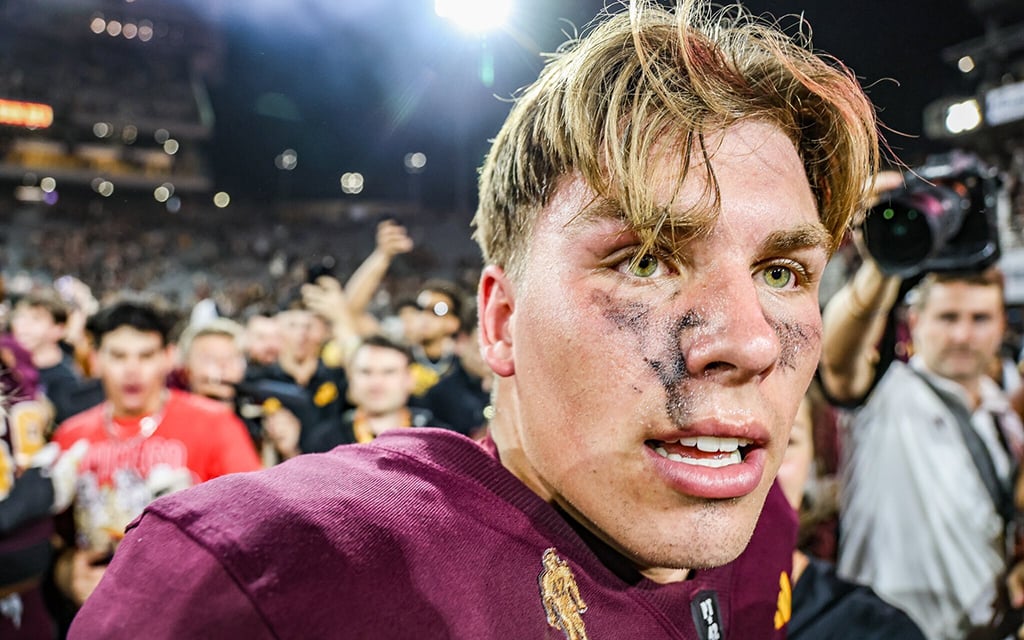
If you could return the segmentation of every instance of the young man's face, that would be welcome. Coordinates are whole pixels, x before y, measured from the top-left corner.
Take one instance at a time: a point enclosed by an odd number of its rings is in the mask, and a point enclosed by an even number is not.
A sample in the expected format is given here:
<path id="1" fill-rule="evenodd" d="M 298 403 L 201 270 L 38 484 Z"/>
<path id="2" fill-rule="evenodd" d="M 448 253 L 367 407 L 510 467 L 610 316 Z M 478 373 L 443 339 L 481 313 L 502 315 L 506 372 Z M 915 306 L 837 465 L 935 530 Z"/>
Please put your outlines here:
<path id="1" fill-rule="evenodd" d="M 126 325 L 104 335 L 95 354 L 96 363 L 107 398 L 112 404 L 115 415 L 137 416 L 152 413 L 159 408 L 163 391 L 166 387 L 166 379 L 173 365 L 172 348 L 164 344 L 158 332 L 142 332 Z"/>
<path id="2" fill-rule="evenodd" d="M 289 310 L 278 314 L 277 318 L 282 337 L 281 352 L 297 358 L 308 358 L 318 356 L 322 343 L 322 334 L 320 322 L 312 312 L 304 310 Z"/>
<path id="3" fill-rule="evenodd" d="M 429 342 L 453 335 L 458 329 L 458 321 L 454 313 L 453 302 L 450 296 L 440 291 L 427 290 L 420 293 L 416 299 L 422 310 L 420 326 L 421 337 L 424 341 Z"/>
<path id="4" fill-rule="evenodd" d="M 636 261 L 637 239 L 607 206 L 604 215 L 579 215 L 602 207 L 594 192 L 577 176 L 566 176 L 536 221 L 521 275 L 514 283 L 499 267 L 486 267 L 480 289 L 482 343 L 488 364 L 500 375 L 497 414 L 491 428 L 504 464 L 541 496 L 554 502 L 645 570 L 656 567 L 691 568 L 721 565 L 735 558 L 746 546 L 783 456 L 794 417 L 820 356 L 821 324 L 818 303 L 818 281 L 827 261 L 827 239 L 799 157 L 790 141 L 775 126 L 748 122 L 707 138 L 721 197 L 721 213 L 710 234 L 686 243 L 681 264 L 654 254 Z M 677 194 L 676 166 L 666 164 L 656 176 L 657 202 L 677 215 L 698 199 L 705 178 L 695 169 Z"/>
<path id="5" fill-rule="evenodd" d="M 64 326 L 56 323 L 52 315 L 46 308 L 37 306 L 17 305 L 12 313 L 11 324 L 11 331 L 15 339 L 28 351 L 34 352 L 43 347 L 56 344 L 63 336 Z"/>
<path id="6" fill-rule="evenodd" d="M 909 314 L 915 353 L 919 354 L 930 371 L 965 385 L 973 385 L 987 371 L 992 359 L 996 357 L 1005 329 L 1004 309 L 1001 289 L 997 286 L 954 281 L 933 284 L 922 309 Z"/>
<path id="7" fill-rule="evenodd" d="M 205 334 L 194 338 L 190 346 L 185 363 L 191 392 L 201 395 L 225 401 L 231 400 L 234 396 L 233 384 L 241 382 L 245 374 L 246 364 L 244 356 L 234 336 L 219 334 Z"/>
<path id="8" fill-rule="evenodd" d="M 349 393 L 356 406 L 370 415 L 382 415 L 395 412 L 406 406 L 413 387 L 413 379 L 406 356 L 400 352 L 393 349 L 372 345 L 364 345 L 356 351 L 348 368 L 349 384 Z"/>
<path id="9" fill-rule="evenodd" d="M 277 359 L 280 348 L 281 338 L 277 321 L 273 318 L 261 316 L 253 316 L 248 322 L 246 328 L 246 347 L 250 358 L 258 364 L 265 365 L 272 364 Z"/>

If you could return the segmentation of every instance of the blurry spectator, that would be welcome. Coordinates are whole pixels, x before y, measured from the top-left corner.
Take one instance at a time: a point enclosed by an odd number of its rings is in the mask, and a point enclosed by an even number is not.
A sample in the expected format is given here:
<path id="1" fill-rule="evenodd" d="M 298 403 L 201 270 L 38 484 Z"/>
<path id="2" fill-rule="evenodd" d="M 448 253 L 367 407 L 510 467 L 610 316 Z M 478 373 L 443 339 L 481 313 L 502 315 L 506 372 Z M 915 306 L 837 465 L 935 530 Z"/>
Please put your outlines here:
<path id="1" fill-rule="evenodd" d="M 907 612 L 934 639 L 963 640 L 972 629 L 987 626 L 997 612 L 995 605 L 1007 569 L 1006 528 L 1016 518 L 1012 487 L 1020 457 L 1024 431 L 1005 394 L 987 374 L 1000 345 L 1005 325 L 1002 276 L 997 271 L 928 273 L 909 295 L 909 325 L 915 355 L 908 362 L 892 361 L 876 348 L 885 332 L 890 312 L 899 299 L 901 279 L 885 275 L 868 256 L 851 280 L 831 298 L 824 312 L 822 379 L 830 396 L 851 409 L 844 415 L 842 511 L 838 569 L 843 577 L 868 584 L 880 595 Z"/>
<path id="2" fill-rule="evenodd" d="M 31 353 L 33 365 L 37 368 L 42 391 L 55 407 L 55 419 L 59 422 L 72 415 L 72 409 L 67 406 L 65 399 L 70 391 L 78 386 L 82 377 L 72 355 L 61 347 L 68 318 L 68 307 L 55 290 L 41 289 L 26 294 L 16 302 L 11 315 L 11 331 L 15 339 Z"/>
<path id="3" fill-rule="evenodd" d="M 203 397 L 167 388 L 166 381 L 173 365 L 174 351 L 168 340 L 171 324 L 167 315 L 150 303 L 122 300 L 90 317 L 89 329 L 96 342 L 95 365 L 109 400 L 64 422 L 53 438 L 64 450 L 82 438 L 91 444 L 81 464 L 71 531 L 64 531 L 68 545 L 58 560 L 55 571 L 55 582 L 73 606 L 80 606 L 96 586 L 126 526 L 153 498 L 223 474 L 259 469 L 261 465 L 244 427 L 228 408 Z"/>
<path id="4" fill-rule="evenodd" d="M 245 338 L 244 342 L 246 355 L 250 366 L 260 367 L 272 365 L 277 359 L 280 351 L 281 339 L 280 330 L 277 320 L 271 316 L 260 314 L 254 314 L 247 319 L 245 327 Z"/>
<path id="5" fill-rule="evenodd" d="M 350 408 L 346 396 L 348 384 L 344 368 L 339 366 L 329 366 L 319 357 L 325 336 L 322 321 L 310 309 L 294 308 L 279 313 L 276 318 L 280 328 L 282 340 L 278 361 L 271 365 L 254 372 L 247 372 L 246 380 L 255 383 L 266 381 L 282 383 L 297 390 L 306 397 L 305 405 L 297 412 L 295 406 L 279 406 L 264 419 L 264 429 L 271 440 L 279 440 L 286 434 L 293 433 L 295 424 L 300 426 L 300 441 L 297 447 L 304 452 L 310 450 L 311 439 L 318 430 L 327 430 L 338 424 L 344 411 Z M 286 457 L 295 453 L 286 446 L 281 453 Z"/>
<path id="6" fill-rule="evenodd" d="M 344 285 L 350 311 L 357 322 L 357 328 L 363 329 L 358 321 L 366 315 L 367 306 L 378 289 L 395 257 L 412 251 L 414 245 L 404 226 L 392 220 L 384 220 L 378 224 L 375 237 L 376 243 L 374 249 L 352 274 Z M 369 335 L 366 331 L 360 330 L 361 335 Z"/>
<path id="7" fill-rule="evenodd" d="M 189 325 L 179 340 L 178 347 L 188 388 L 193 393 L 233 406 L 236 393 L 236 385 L 245 378 L 246 362 L 243 350 L 243 327 L 231 319 L 219 317 L 200 325 Z"/>
<path id="8" fill-rule="evenodd" d="M 444 375 L 448 372 L 455 360 L 455 336 L 460 329 L 463 304 L 463 295 L 454 283 L 438 279 L 431 279 L 423 285 L 415 298 L 421 310 L 420 341 L 411 345 L 415 383 L 413 395 L 422 396 Z"/>
<path id="9" fill-rule="evenodd" d="M 331 276 L 325 275 L 317 278 L 315 282 L 306 282 L 300 289 L 303 307 L 312 312 L 312 337 L 320 346 L 320 358 L 328 367 L 343 367 L 360 340 L 360 333 L 356 318 L 351 312 L 347 296 L 339 280 Z"/>
<path id="10" fill-rule="evenodd" d="M 924 635 L 913 621 L 903 612 L 885 602 L 868 587 L 849 582 L 838 577 L 832 563 L 810 556 L 799 544 L 793 555 L 792 617 L 787 628 L 787 640 L 891 640 L 924 640 Z M 791 505 L 800 515 L 800 539 L 808 537 L 821 517 L 828 517 L 835 506 L 835 498 L 826 479 L 816 475 L 815 431 L 827 414 L 826 404 L 818 386 L 813 383 L 799 409 L 778 476 L 778 481 Z"/>
<path id="11" fill-rule="evenodd" d="M 303 452 L 323 452 L 342 444 L 370 442 L 383 432 L 393 429 L 428 426 L 446 426 L 436 422 L 432 413 L 427 409 L 413 408 L 408 405 L 413 384 L 410 355 L 405 347 L 382 336 L 371 336 L 364 340 L 355 351 L 349 366 L 349 393 L 355 407 L 344 414 L 341 421 L 333 429 L 320 431 Z"/>
<path id="12" fill-rule="evenodd" d="M 437 419 L 459 432 L 472 437 L 482 437 L 486 432 L 487 422 L 491 416 L 490 394 L 493 382 L 493 373 L 482 357 L 480 349 L 476 305 L 471 303 L 465 310 L 455 344 L 456 359 L 448 372 L 415 403 L 430 410 Z"/>
<path id="13" fill-rule="evenodd" d="M 30 354 L 9 336 L 0 336 L 0 486 L 0 638 L 33 640 L 54 638 L 54 623 L 45 606 L 41 584 L 49 569 L 52 552 L 50 539 L 54 531 L 51 514 L 66 509 L 74 493 L 76 467 L 85 445 L 79 445 L 65 455 L 58 458 L 56 445 L 46 445 L 45 435 L 51 420 L 49 408 L 39 399 L 37 374 Z"/>
<path id="14" fill-rule="evenodd" d="M 393 305 L 394 315 L 398 322 L 398 326 L 392 338 L 409 345 L 418 344 L 422 341 L 422 311 L 414 298 L 402 298 Z"/>

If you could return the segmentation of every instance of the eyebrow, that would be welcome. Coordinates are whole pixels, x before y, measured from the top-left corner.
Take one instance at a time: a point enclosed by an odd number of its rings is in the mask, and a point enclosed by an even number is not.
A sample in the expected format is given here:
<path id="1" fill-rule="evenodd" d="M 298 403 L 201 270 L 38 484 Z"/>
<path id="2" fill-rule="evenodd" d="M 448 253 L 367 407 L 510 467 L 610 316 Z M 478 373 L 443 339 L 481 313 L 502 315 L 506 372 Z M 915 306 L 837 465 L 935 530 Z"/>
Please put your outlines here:
<path id="1" fill-rule="evenodd" d="M 819 221 L 814 223 L 804 223 L 792 228 L 772 231 L 762 243 L 762 251 L 769 254 L 789 252 L 804 249 L 820 249 L 827 253 L 833 238 Z"/>
<path id="2" fill-rule="evenodd" d="M 802 223 L 791 228 L 772 231 L 761 244 L 762 253 L 775 254 L 807 249 L 819 249 L 828 254 L 833 240 L 831 235 L 820 221 Z M 580 211 L 574 219 L 592 220 L 605 219 L 617 219 L 625 222 L 625 216 L 619 203 L 609 198 L 598 196 Z"/>

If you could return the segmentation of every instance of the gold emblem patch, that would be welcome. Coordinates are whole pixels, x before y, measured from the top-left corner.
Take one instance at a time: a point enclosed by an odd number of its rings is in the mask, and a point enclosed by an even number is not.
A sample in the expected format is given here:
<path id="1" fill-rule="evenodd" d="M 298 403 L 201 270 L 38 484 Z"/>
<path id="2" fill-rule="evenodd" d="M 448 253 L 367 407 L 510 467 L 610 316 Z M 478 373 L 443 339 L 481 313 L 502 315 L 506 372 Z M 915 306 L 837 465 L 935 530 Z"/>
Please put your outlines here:
<path id="1" fill-rule="evenodd" d="M 549 625 L 563 632 L 567 640 L 588 640 L 582 615 L 587 611 L 587 606 L 583 600 L 571 569 L 567 563 L 557 555 L 556 549 L 548 548 L 544 553 L 542 559 L 543 569 L 538 578 L 542 601 Z"/>
<path id="2" fill-rule="evenodd" d="M 318 407 L 322 407 L 326 406 L 338 398 L 339 394 L 338 388 L 332 381 L 322 383 L 315 393 L 314 398 L 314 404 Z"/>
<path id="3" fill-rule="evenodd" d="M 779 581 L 780 587 L 777 604 L 777 609 L 774 620 L 775 630 L 780 629 L 790 621 L 792 613 L 792 590 L 790 580 L 787 572 L 781 572 Z"/>

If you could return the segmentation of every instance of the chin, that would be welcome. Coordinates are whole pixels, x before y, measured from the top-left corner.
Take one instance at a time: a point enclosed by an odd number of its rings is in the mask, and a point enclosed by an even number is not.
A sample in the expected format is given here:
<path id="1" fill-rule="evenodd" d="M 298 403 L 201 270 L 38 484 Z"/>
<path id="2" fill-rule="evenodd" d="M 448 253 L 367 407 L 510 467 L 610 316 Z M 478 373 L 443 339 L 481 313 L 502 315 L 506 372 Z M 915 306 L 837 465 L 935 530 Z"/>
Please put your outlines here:
<path id="1" fill-rule="evenodd" d="M 752 510 L 748 500 L 740 499 L 721 502 L 708 502 L 691 512 L 659 527 L 657 539 L 648 538 L 643 542 L 638 541 L 636 557 L 641 565 L 653 567 L 703 569 L 722 566 L 736 559 L 747 547 L 756 525 L 761 503 L 757 502 L 758 508 Z"/>

